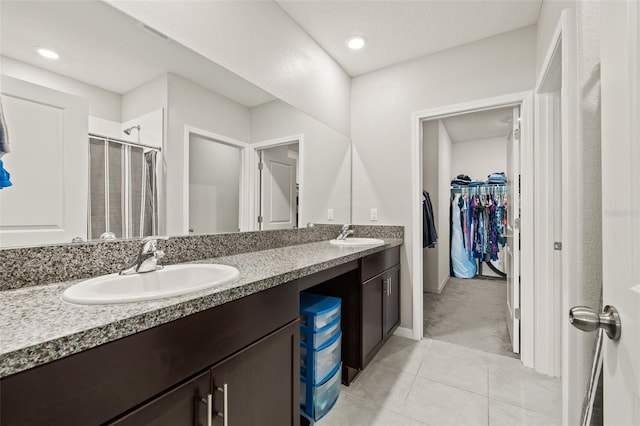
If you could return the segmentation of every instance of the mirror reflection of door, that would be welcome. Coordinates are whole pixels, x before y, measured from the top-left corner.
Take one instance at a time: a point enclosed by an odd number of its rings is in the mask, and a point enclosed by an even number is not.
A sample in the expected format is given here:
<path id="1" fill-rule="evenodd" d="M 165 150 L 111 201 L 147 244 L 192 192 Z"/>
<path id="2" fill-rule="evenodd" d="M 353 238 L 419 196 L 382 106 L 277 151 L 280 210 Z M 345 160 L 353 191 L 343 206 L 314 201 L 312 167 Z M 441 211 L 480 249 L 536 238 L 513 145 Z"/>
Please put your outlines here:
<path id="1" fill-rule="evenodd" d="M 198 235 L 239 231 L 240 198 L 241 148 L 194 134 L 190 134 L 189 139 L 189 235 Z"/>
<path id="2" fill-rule="evenodd" d="M 280 229 L 292 229 L 298 227 L 298 151 L 298 143 L 288 144 L 264 149 L 260 151 L 260 204 L 259 229 L 263 230 Z"/>

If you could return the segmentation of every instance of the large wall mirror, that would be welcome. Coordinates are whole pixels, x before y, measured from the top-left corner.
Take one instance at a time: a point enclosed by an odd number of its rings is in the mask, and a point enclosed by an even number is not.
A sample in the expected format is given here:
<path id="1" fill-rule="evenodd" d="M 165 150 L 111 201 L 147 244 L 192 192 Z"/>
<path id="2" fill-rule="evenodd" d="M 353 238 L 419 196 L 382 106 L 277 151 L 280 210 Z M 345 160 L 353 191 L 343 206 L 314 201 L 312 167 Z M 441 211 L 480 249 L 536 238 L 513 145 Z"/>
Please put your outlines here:
<path id="1" fill-rule="evenodd" d="M 251 230 L 304 227 L 308 222 L 350 222 L 351 139 L 171 39 L 101 1 L 1 1 L 0 6 L 0 46 L 1 100 L 9 136 L 10 152 L 1 157 L 5 168 L 11 175 L 12 186 L 0 190 L 0 247 L 66 243 L 104 238 L 138 238 L 149 235 L 190 235 Z"/>

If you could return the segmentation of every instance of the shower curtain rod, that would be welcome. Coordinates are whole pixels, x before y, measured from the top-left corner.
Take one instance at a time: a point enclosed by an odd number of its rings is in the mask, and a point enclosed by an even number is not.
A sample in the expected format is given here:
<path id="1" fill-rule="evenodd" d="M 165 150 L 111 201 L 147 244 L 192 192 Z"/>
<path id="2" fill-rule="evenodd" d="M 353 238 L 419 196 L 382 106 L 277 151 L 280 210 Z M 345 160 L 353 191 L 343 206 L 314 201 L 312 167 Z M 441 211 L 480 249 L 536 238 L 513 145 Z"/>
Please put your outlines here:
<path id="1" fill-rule="evenodd" d="M 162 152 L 162 147 L 157 147 L 140 143 L 132 142 L 111 137 L 96 134 L 92 133 L 88 133 L 90 137 L 98 138 L 107 141 L 111 141 L 125 145 L 146 148 Z"/>

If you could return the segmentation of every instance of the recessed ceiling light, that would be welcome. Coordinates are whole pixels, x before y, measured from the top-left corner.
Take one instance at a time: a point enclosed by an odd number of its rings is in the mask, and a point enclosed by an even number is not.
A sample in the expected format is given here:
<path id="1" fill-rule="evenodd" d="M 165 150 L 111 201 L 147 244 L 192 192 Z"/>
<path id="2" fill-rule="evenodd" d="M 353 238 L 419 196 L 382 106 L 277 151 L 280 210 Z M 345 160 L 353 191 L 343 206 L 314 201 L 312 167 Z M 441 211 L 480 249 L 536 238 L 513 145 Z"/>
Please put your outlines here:
<path id="1" fill-rule="evenodd" d="M 354 50 L 358 50 L 363 48 L 365 46 L 366 42 L 365 38 L 361 36 L 354 36 L 347 39 L 347 45 L 350 49 Z"/>
<path id="2" fill-rule="evenodd" d="M 37 51 L 40 55 L 48 59 L 55 59 L 53 60 L 59 59 L 59 54 L 54 51 L 49 49 L 43 48 L 38 48 Z"/>

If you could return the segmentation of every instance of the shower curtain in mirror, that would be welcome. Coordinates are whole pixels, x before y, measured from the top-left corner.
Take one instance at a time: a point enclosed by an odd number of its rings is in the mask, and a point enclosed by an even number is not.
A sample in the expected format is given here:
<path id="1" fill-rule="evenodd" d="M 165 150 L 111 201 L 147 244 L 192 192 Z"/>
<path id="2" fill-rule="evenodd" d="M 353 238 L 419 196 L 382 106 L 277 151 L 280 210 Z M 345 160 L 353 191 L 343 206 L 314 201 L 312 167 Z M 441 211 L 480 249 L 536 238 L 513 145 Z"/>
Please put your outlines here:
<path id="1" fill-rule="evenodd" d="M 128 145 L 114 139 L 97 137 L 92 135 L 89 139 L 89 183 L 89 234 L 91 239 L 99 239 L 104 232 L 113 232 L 117 238 L 131 238 L 157 235 L 158 211 L 156 167 L 157 163 L 157 150 Z"/>

